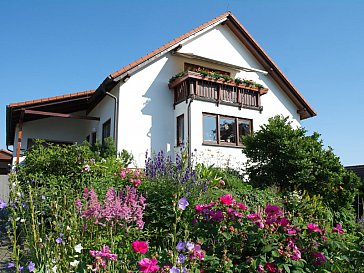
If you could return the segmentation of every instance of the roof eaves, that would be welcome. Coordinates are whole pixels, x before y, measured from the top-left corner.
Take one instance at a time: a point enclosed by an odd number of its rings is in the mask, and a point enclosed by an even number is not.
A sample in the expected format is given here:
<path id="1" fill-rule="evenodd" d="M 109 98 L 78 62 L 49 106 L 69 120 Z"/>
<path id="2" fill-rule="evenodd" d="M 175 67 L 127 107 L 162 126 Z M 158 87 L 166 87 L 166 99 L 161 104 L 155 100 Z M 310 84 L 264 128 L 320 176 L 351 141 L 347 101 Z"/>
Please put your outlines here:
<path id="1" fill-rule="evenodd" d="M 270 65 L 271 67 L 285 83 L 292 93 L 302 105 L 309 114 L 309 116 L 302 116 L 301 119 L 306 119 L 304 118 L 312 117 L 317 115 L 316 111 L 315 111 L 301 94 L 292 83 L 285 75 L 275 63 L 271 58 L 263 49 L 253 37 L 245 28 L 235 16 L 231 13 L 229 15 L 229 19 L 230 19 L 237 25 L 250 41 L 251 43 L 255 48 L 266 60 Z"/>

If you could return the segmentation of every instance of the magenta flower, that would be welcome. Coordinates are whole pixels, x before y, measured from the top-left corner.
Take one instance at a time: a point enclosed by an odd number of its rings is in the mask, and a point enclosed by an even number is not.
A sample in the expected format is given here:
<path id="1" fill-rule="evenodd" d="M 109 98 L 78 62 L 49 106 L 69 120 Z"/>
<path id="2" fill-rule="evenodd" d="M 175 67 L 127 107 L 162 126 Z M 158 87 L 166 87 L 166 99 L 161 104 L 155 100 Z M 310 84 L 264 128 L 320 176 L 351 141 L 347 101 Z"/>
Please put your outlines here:
<path id="1" fill-rule="evenodd" d="M 311 254 L 314 259 L 314 263 L 312 263 L 316 266 L 319 266 L 325 263 L 326 262 L 326 258 L 323 253 L 319 252 L 312 252 Z"/>
<path id="2" fill-rule="evenodd" d="M 342 229 L 342 226 L 340 224 L 336 224 L 336 228 L 335 226 L 332 230 L 332 233 L 338 232 L 336 233 L 343 234 L 344 233 Z"/>
<path id="3" fill-rule="evenodd" d="M 319 232 L 320 234 L 321 230 L 318 226 L 318 225 L 311 223 L 310 222 L 307 226 L 309 232 Z"/>
<path id="4" fill-rule="evenodd" d="M 186 198 L 187 197 L 181 197 L 183 198 L 179 199 L 178 204 L 179 209 L 183 210 L 187 209 L 186 208 L 189 204 L 189 203 Z"/>
<path id="5" fill-rule="evenodd" d="M 266 267 L 269 273 L 270 272 L 277 272 L 277 269 L 273 262 L 269 263 L 268 264 L 267 262 Z"/>
<path id="6" fill-rule="evenodd" d="M 142 254 L 145 254 L 148 250 L 148 243 L 144 241 L 140 241 L 136 240 L 131 244 L 134 252 L 138 252 Z"/>
<path id="7" fill-rule="evenodd" d="M 265 272 L 265 270 L 263 266 L 264 265 L 259 264 L 257 268 L 256 267 L 256 272 L 261 272 L 261 273 Z"/>
<path id="8" fill-rule="evenodd" d="M 144 273 L 148 273 L 155 272 L 159 270 L 159 266 L 155 265 L 159 262 L 154 258 L 150 259 L 149 258 L 145 258 L 138 262 L 139 266 L 139 271 Z"/>
<path id="9" fill-rule="evenodd" d="M 280 219 L 279 220 L 279 224 L 284 227 L 285 227 L 291 222 L 286 218 L 282 218 Z"/>
<path id="10" fill-rule="evenodd" d="M 228 206 L 233 204 L 234 202 L 235 204 L 235 201 L 232 196 L 231 194 L 227 194 L 225 195 L 224 195 L 221 197 L 219 199 L 222 204 L 228 205 Z"/>
<path id="11" fill-rule="evenodd" d="M 238 207 L 242 210 L 247 210 L 247 208 L 244 204 L 240 202 L 240 203 L 237 204 L 237 208 Z"/>

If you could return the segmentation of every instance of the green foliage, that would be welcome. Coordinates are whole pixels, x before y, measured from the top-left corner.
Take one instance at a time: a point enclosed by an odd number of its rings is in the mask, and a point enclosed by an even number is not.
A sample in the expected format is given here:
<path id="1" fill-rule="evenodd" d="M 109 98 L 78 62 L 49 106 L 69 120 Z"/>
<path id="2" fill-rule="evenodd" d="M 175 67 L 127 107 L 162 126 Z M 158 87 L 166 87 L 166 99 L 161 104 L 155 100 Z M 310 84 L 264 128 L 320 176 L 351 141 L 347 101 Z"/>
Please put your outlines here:
<path id="1" fill-rule="evenodd" d="M 305 128 L 293 128 L 288 119 L 277 116 L 268 120 L 268 124 L 262 126 L 260 130 L 253 134 L 243 138 L 243 142 L 244 146 L 243 151 L 248 158 L 247 171 L 251 182 L 256 185 L 262 187 L 273 185 L 277 186 L 283 190 L 291 191 L 296 190 L 306 191 L 310 196 L 321 195 L 323 202 L 336 212 L 343 208 L 349 210 L 354 202 L 354 198 L 358 191 L 359 182 L 357 177 L 353 173 L 346 171 L 340 162 L 339 158 L 334 154 L 331 148 L 325 149 L 318 133 L 307 135 Z"/>

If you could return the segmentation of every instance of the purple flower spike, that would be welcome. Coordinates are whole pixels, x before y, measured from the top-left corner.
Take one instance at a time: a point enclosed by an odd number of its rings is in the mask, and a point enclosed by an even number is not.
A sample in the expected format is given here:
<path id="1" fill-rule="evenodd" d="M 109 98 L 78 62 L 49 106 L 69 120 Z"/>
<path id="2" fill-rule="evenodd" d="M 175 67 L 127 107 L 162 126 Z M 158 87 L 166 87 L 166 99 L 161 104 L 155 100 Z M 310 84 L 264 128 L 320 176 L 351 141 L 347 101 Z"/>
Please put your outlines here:
<path id="1" fill-rule="evenodd" d="M 187 197 L 185 197 L 181 198 L 178 202 L 178 205 L 179 209 L 183 210 L 187 209 L 186 208 L 189 204 L 189 203 L 186 198 Z"/>

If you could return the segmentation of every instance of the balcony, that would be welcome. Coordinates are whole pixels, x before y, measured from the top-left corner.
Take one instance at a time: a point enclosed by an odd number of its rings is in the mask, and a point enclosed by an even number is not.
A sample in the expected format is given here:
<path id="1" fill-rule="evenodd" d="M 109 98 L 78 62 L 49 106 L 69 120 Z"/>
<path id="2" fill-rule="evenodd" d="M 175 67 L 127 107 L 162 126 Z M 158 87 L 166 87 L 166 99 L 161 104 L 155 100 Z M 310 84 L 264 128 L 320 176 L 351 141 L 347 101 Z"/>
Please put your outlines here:
<path id="1" fill-rule="evenodd" d="M 189 98 L 213 102 L 217 104 L 223 104 L 235 106 L 242 108 L 256 109 L 261 111 L 262 109 L 260 97 L 269 91 L 267 88 L 261 88 L 257 87 L 252 84 L 237 83 L 233 81 L 229 81 L 222 79 L 216 79 L 209 76 L 205 76 L 197 72 L 188 71 L 183 73 L 183 75 L 175 79 L 169 84 L 169 88 L 174 90 L 174 105 L 175 105 Z"/>

